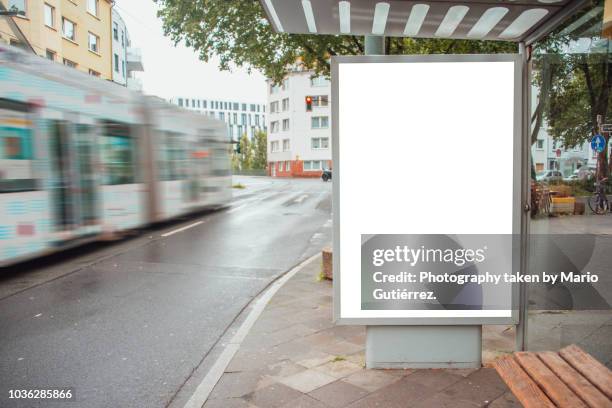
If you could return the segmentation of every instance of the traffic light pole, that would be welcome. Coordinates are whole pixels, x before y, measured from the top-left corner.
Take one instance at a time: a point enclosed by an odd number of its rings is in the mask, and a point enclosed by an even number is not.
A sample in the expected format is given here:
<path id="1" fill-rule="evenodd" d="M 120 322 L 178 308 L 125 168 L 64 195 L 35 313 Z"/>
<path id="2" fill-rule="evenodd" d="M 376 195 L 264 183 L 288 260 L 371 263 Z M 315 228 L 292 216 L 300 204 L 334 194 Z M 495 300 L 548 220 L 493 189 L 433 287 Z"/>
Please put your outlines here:
<path id="1" fill-rule="evenodd" d="M 390 368 L 473 368 L 481 366 L 482 344 L 482 325 L 462 325 L 450 326 L 428 325 L 398 326 L 372 325 L 366 327 L 366 367 L 383 369 Z M 385 36 L 365 36 L 365 55 L 385 55 Z"/>

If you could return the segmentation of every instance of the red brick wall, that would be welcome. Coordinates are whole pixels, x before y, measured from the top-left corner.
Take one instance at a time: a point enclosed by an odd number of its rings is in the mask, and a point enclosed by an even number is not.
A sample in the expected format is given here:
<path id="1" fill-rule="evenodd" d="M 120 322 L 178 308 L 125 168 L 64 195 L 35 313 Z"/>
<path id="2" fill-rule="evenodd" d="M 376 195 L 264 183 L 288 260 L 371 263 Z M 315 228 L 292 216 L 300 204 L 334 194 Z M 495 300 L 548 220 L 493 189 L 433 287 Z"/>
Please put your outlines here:
<path id="1" fill-rule="evenodd" d="M 285 162 L 268 162 L 268 175 L 272 176 L 272 166 L 276 166 L 276 177 L 287 177 L 310 178 L 318 178 L 322 176 L 322 171 L 304 171 L 303 166 L 303 160 L 292 160 L 290 166 L 290 170 L 288 171 L 285 170 Z M 327 160 L 327 167 L 331 169 L 332 167 L 332 162 Z"/>

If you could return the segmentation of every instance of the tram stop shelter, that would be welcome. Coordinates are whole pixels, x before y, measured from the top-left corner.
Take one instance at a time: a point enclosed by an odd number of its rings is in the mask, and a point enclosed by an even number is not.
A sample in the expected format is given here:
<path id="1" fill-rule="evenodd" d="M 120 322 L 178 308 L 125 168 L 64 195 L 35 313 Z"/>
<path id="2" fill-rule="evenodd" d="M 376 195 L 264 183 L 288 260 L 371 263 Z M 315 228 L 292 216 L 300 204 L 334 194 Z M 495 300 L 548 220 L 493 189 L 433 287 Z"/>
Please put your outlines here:
<path id="1" fill-rule="evenodd" d="M 569 17 L 581 9 L 588 2 L 583 0 L 525 0 L 511 1 L 471 0 L 458 1 L 354 0 L 347 1 L 329 0 L 260 0 L 269 21 L 276 32 L 293 34 L 332 35 L 354 35 L 365 36 L 365 55 L 384 55 L 384 37 L 400 37 L 508 41 L 517 43 L 520 56 L 520 72 L 516 86 L 520 88 L 518 131 L 521 142 L 514 156 L 520 166 L 520 173 L 514 173 L 520 199 L 513 202 L 518 217 L 520 242 L 519 247 L 520 271 L 526 271 L 528 251 L 528 215 L 530 199 L 529 149 L 530 123 L 531 45 L 549 34 Z M 382 319 L 378 322 L 374 319 L 360 323 L 367 326 L 366 362 L 367 368 L 406 368 L 469 367 L 480 366 L 482 326 L 478 324 L 440 325 L 433 323 L 403 325 Z M 525 283 L 518 287 L 516 328 L 517 350 L 525 348 L 525 327 L 527 304 Z M 334 255 L 334 269 L 338 266 Z M 334 241 L 334 251 L 338 242 Z"/>

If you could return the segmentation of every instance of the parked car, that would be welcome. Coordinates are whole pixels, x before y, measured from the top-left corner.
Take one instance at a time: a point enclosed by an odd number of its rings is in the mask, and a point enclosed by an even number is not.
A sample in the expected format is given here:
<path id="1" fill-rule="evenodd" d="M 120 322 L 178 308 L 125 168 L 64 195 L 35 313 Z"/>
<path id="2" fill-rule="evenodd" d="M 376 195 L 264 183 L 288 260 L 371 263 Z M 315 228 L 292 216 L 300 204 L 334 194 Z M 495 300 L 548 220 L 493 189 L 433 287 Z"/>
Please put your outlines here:
<path id="1" fill-rule="evenodd" d="M 579 176 L 577 174 L 573 174 L 571 175 L 563 178 L 563 181 L 568 182 L 574 182 L 580 180 Z"/>
<path id="2" fill-rule="evenodd" d="M 322 173 L 321 177 L 324 182 L 326 182 L 332 179 L 332 170 L 330 169 L 324 169 Z"/>
<path id="3" fill-rule="evenodd" d="M 561 172 L 557 170 L 545 170 L 536 174 L 536 180 L 540 182 L 554 183 L 558 183 L 562 181 L 563 181 L 563 176 Z"/>

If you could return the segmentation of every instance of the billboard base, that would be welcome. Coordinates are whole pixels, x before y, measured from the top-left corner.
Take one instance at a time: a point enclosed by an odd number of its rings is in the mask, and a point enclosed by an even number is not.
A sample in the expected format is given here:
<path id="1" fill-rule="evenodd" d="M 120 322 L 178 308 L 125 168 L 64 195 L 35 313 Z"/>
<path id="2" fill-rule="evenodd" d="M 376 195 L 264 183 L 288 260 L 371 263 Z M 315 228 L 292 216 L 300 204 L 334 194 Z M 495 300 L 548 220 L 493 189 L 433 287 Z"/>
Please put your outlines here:
<path id="1" fill-rule="evenodd" d="M 481 368 L 482 344 L 482 326 L 478 325 L 470 326 L 366 326 L 366 368 L 379 369 L 431 368 Z"/>

